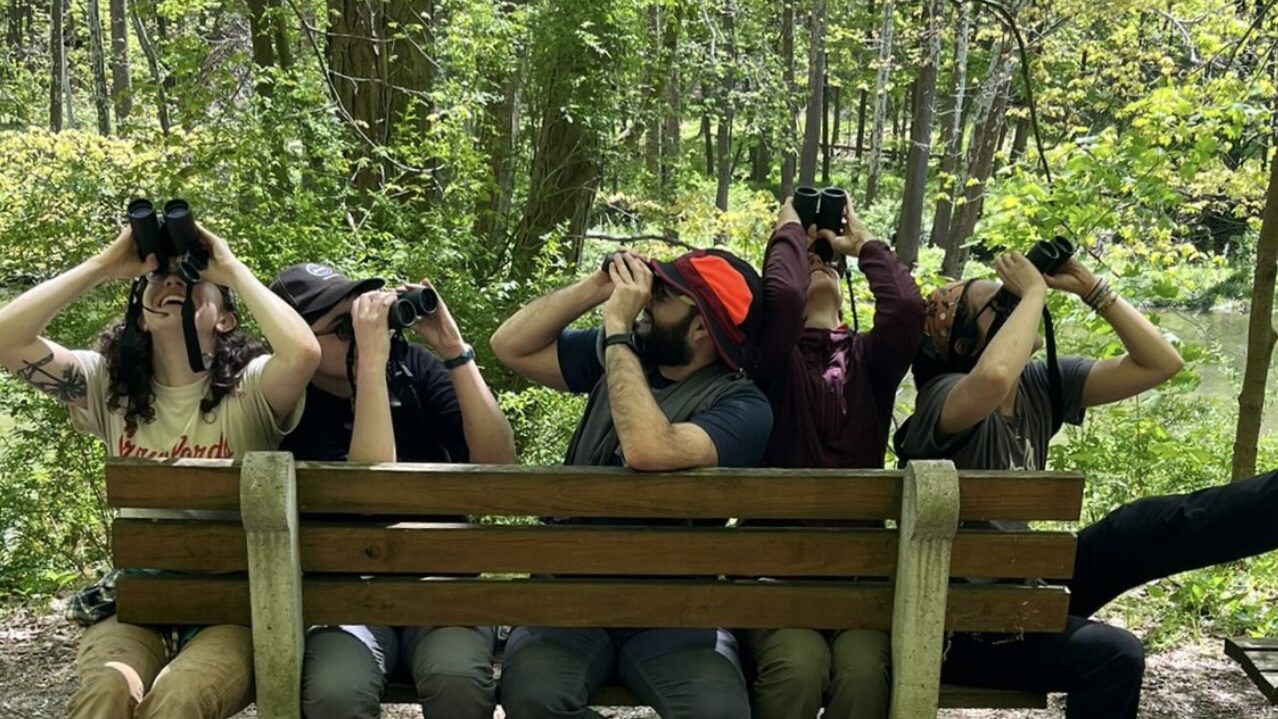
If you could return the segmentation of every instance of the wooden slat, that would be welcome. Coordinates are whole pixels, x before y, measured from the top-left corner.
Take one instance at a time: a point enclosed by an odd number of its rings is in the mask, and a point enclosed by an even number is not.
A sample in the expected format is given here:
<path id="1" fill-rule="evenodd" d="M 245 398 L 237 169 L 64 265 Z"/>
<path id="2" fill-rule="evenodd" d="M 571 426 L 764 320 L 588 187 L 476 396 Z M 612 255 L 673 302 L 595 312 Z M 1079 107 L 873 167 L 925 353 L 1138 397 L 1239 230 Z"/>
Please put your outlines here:
<path id="1" fill-rule="evenodd" d="M 893 595 L 888 585 L 772 582 L 531 580 L 411 580 L 309 579 L 304 582 L 304 617 L 308 624 L 464 625 L 518 625 L 626 627 L 729 627 L 740 628 L 787 627 L 888 629 Z M 249 621 L 247 581 L 229 577 L 122 577 L 117 588 L 120 620 L 148 624 L 230 623 L 245 624 Z M 1002 585 L 957 585 L 950 590 L 946 627 L 952 631 L 1051 632 L 1063 630 L 1068 606 L 1068 591 L 1063 588 Z"/>
<path id="2" fill-rule="evenodd" d="M 940 695 L 940 708 L 1047 708 L 1047 695 L 1026 692 L 947 685 L 942 685 Z M 596 690 L 590 697 L 590 705 L 597 707 L 619 707 L 640 706 L 639 700 L 625 687 L 614 685 L 605 685 Z M 383 704 L 414 704 L 418 702 L 415 687 L 407 683 L 397 682 L 388 685 L 382 699 Z"/>
<path id="3" fill-rule="evenodd" d="M 299 502 L 302 512 L 348 514 L 438 515 L 532 515 L 582 517 L 748 518 L 769 519 L 896 519 L 900 513 L 901 472 L 893 470 L 821 470 L 715 469 L 669 474 L 643 474 L 615 468 L 418 464 L 391 464 L 372 467 L 342 463 L 298 463 Z M 166 462 L 110 461 L 107 468 L 108 500 L 113 507 L 220 510 L 237 508 L 237 469 L 227 460 L 173 460 Z M 961 479 L 962 520 L 1078 520 L 1084 479 L 1079 474 L 964 472 Z"/>
<path id="4" fill-rule="evenodd" d="M 1239 662 L 1246 674 L 1261 691 L 1271 704 L 1278 705 L 1278 639 L 1260 639 L 1238 638 L 1225 640 L 1225 654 Z"/>
<path id="5" fill-rule="evenodd" d="M 845 529 L 693 529 L 594 527 L 477 527 L 433 525 L 307 523 L 301 529 L 302 567 L 307 572 L 373 574 L 460 574 L 501 573 L 623 575 L 711 575 L 801 577 L 884 577 L 895 573 L 897 533 L 889 530 Z M 245 571 L 244 531 L 234 522 L 117 519 L 113 526 L 113 554 L 116 566 L 193 571 Z M 956 577 L 1011 578 L 1066 578 L 1071 576 L 1076 542 L 1071 532 L 960 532 L 955 543 L 951 572 Z"/>

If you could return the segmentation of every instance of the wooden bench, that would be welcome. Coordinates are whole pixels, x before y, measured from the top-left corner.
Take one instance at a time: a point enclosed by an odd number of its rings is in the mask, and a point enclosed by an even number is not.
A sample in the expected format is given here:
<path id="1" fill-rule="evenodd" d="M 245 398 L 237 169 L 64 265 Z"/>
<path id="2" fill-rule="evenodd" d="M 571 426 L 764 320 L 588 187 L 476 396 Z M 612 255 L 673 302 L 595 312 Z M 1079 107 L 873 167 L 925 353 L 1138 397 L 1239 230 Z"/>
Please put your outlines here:
<path id="1" fill-rule="evenodd" d="M 1271 704 L 1278 705 L 1278 639 L 1261 639 L 1237 638 L 1225 640 L 1225 654 L 1239 663 L 1249 678 L 1254 682 Z"/>
<path id="2" fill-rule="evenodd" d="M 952 578 L 1070 578 L 1076 540 L 1072 532 L 958 530 L 960 520 L 1078 520 L 1084 479 L 1077 474 L 956 472 L 949 462 L 915 462 L 906 470 L 714 470 L 648 475 L 614 468 L 441 465 L 295 464 L 287 453 L 252 453 L 243 462 L 186 460 L 164 462 L 110 461 L 106 467 L 109 504 L 118 509 L 242 511 L 242 518 L 117 519 L 112 527 L 115 566 L 221 574 L 124 577 L 118 584 L 119 619 L 140 624 L 240 623 L 253 626 L 259 711 L 262 718 L 298 717 L 304 627 L 317 624 L 594 626 L 599 627 L 861 628 L 892 631 L 894 718 L 934 717 L 938 707 L 1044 707 L 1044 695 L 939 686 L 945 631 L 1054 632 L 1064 629 L 1069 596 L 1062 586 L 950 582 Z M 412 524 L 414 517 L 469 515 L 702 519 L 729 517 L 817 520 L 893 520 L 899 529 L 568 526 L 475 526 Z M 591 700 L 607 706 L 635 702 L 630 695 L 608 687 Z M 467 575 L 474 578 L 422 580 L 437 575 Z M 412 700 L 400 688 L 386 700 Z"/>

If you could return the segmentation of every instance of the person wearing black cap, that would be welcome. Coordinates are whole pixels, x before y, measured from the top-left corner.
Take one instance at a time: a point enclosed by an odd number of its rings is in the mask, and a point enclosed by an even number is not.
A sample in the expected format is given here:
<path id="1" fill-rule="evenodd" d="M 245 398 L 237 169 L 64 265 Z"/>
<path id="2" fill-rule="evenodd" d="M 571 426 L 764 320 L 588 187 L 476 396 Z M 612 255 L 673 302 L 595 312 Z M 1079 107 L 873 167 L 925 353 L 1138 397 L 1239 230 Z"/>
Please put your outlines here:
<path id="1" fill-rule="evenodd" d="M 191 291 L 196 339 L 208 369 L 196 372 L 189 362 L 181 312 L 188 285 L 168 267 L 159 268 L 154 255 L 139 261 L 131 230 L 126 227 L 109 247 L 80 265 L 21 294 L 0 310 L 0 360 L 8 370 L 68 407 L 75 428 L 103 439 L 108 456 L 142 458 L 232 458 L 251 451 L 274 450 L 299 419 L 307 380 L 319 361 L 319 345 L 301 318 L 262 285 L 234 255 L 226 241 L 197 225 L 197 237 L 211 257 Z M 253 698 L 253 646 L 248 627 L 224 625 L 182 629 L 178 651 L 171 653 L 165 631 L 118 622 L 115 618 L 85 617 L 83 621 L 99 620 L 85 631 L 75 661 L 80 683 L 66 710 L 75 719 L 126 719 L 150 717 L 225 718 L 245 707 Z M 69 350 L 41 334 L 56 315 L 87 291 L 108 280 L 141 278 L 140 315 L 132 330 L 137 341 L 127 348 L 122 340 L 131 323 L 120 321 L 103 333 L 99 351 Z M 267 356 L 259 343 L 239 331 L 233 290 L 256 319 L 275 353 Z"/>
<path id="2" fill-rule="evenodd" d="M 441 361 L 417 345 L 391 338 L 388 314 L 399 293 L 382 291 L 383 279 L 351 280 L 330 266 L 310 262 L 286 268 L 270 287 L 309 322 L 322 347 L 321 363 L 307 391 L 307 409 L 298 428 L 281 447 L 300 460 L 380 462 L 384 461 L 513 463 L 515 458 L 513 432 L 474 361 L 474 355 L 443 300 L 413 326 L 419 337 L 445 360 Z M 490 719 L 497 701 L 492 656 L 496 636 L 493 627 L 391 627 L 346 625 L 314 628 L 307 635 L 303 666 L 303 714 L 310 719 L 369 719 L 379 716 L 381 695 L 389 678 L 399 673 L 412 678 L 426 719 Z M 464 517 L 440 519 L 464 522 Z"/>
<path id="3" fill-rule="evenodd" d="M 753 466 L 758 462 L 772 427 L 771 409 L 761 392 L 740 372 L 746 343 L 758 324 L 761 282 L 753 267 L 727 252 L 698 249 L 668 262 L 651 262 L 629 252 L 616 254 L 607 268 L 525 307 L 502 324 L 490 341 L 494 352 L 509 368 L 548 387 L 589 394 L 587 410 L 567 449 L 566 464 L 605 466 L 620 465 L 639 470 L 661 471 L 713 466 Z M 509 719 L 597 716 L 584 704 L 591 691 L 609 679 L 619 680 L 666 719 L 736 719 L 749 716 L 749 704 L 734 637 L 724 630 L 654 629 L 618 630 L 517 627 L 509 639 L 499 693 Z M 567 325 L 602 303 L 603 330 L 570 330 Z M 631 520 L 637 524 L 655 524 L 653 520 Z"/>

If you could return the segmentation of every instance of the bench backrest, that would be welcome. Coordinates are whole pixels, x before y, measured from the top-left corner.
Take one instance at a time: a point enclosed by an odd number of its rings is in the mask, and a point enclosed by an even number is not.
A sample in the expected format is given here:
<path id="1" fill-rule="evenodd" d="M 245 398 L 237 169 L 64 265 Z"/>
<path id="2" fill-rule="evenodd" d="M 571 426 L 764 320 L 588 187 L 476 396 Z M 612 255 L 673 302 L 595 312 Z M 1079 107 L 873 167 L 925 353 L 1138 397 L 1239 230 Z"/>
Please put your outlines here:
<path id="1" fill-rule="evenodd" d="M 1070 598 L 1064 586 L 1010 581 L 986 583 L 950 579 L 1067 579 L 1072 575 L 1076 540 L 1072 532 L 977 530 L 967 523 L 996 520 L 1078 521 L 1084 478 L 1070 473 L 956 472 L 950 462 L 914 462 L 905 470 L 712 470 L 647 475 L 617 468 L 399 464 L 374 466 L 296 462 L 284 453 L 254 453 L 241 465 L 227 461 L 107 462 L 108 504 L 120 510 L 179 510 L 195 516 L 162 519 L 116 518 L 112 538 L 115 565 L 197 574 L 126 576 L 117 585 L 120 620 L 148 624 L 253 623 L 260 704 L 294 711 L 304 625 L 331 624 L 876 629 L 893 631 L 893 716 L 935 716 L 944 630 L 1022 633 L 1062 631 Z M 531 517 L 670 520 L 674 526 L 539 525 Z M 443 515 L 520 518 L 515 524 L 451 524 L 428 521 Z M 723 526 L 723 518 L 802 521 L 804 527 Z"/>

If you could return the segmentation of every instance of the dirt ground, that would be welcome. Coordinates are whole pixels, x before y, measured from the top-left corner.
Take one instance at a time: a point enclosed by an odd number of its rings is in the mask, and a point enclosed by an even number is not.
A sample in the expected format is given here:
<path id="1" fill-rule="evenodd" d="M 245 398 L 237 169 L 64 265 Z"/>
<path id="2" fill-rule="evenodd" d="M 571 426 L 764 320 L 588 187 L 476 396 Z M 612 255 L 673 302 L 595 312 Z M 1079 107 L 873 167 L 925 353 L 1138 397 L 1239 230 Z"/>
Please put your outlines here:
<path id="1" fill-rule="evenodd" d="M 0 616 L 0 719 L 49 719 L 63 716 L 63 708 L 75 685 L 73 657 L 80 630 L 64 621 L 59 614 L 10 609 Z M 1223 656 L 1220 640 L 1209 640 L 1202 644 L 1149 656 L 1140 719 L 1278 719 L 1278 708 L 1269 706 L 1236 665 Z M 1054 698 L 1052 708 L 1046 711 L 997 711 L 973 710 L 941 712 L 946 719 L 1064 719 L 1060 698 Z M 420 709 L 410 705 L 388 706 L 382 715 L 388 719 L 421 718 Z M 643 709 L 623 709 L 605 714 L 616 719 L 648 719 L 656 715 Z M 256 719 L 256 712 L 250 707 L 234 719 Z M 503 716 L 499 710 L 495 719 Z"/>

